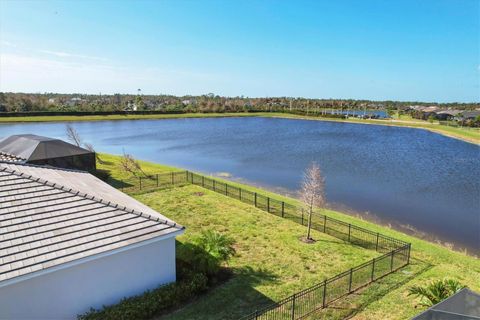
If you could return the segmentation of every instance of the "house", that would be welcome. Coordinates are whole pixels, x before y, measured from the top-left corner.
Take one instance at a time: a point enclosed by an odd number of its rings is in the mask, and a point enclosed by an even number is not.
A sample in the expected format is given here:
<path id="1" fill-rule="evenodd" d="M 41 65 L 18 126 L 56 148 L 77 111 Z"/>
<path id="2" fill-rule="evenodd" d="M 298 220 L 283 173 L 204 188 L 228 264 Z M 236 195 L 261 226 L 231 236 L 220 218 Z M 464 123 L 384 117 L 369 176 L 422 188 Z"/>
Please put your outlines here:
<path id="1" fill-rule="evenodd" d="M 20 135 L 13 135 L 0 141 L 0 160 L 43 165 L 50 165 L 56 167 L 76 169 L 89 171 L 96 169 L 96 157 L 95 152 L 87 150 L 61 140 L 30 134 L 22 134 Z"/>
<path id="2" fill-rule="evenodd" d="M 462 110 L 443 110 L 436 113 L 436 118 L 439 120 L 453 120 L 457 118 L 462 112 Z"/>
<path id="3" fill-rule="evenodd" d="M 67 106 L 72 107 L 77 105 L 81 103 L 82 101 L 82 99 L 78 97 L 74 97 L 70 99 L 66 102 Z"/>
<path id="4" fill-rule="evenodd" d="M 448 298 L 430 308 L 424 312 L 411 319 L 414 320 L 444 320 L 450 319 L 454 320 L 456 319 L 461 320 L 463 319 L 468 320 L 480 319 L 480 296 L 478 293 L 474 292 L 467 288 L 466 287 Z"/>
<path id="5" fill-rule="evenodd" d="M 87 172 L 27 164 L 0 162 L 0 319 L 73 319 L 92 308 L 98 308 L 118 302 L 124 297 L 140 294 L 145 291 L 176 280 L 175 265 L 175 237 L 184 232 L 184 227 L 103 182 Z"/>
<path id="6" fill-rule="evenodd" d="M 461 116 L 463 120 L 473 120 L 480 116 L 480 111 L 476 110 L 472 111 L 465 111 L 461 113 Z"/>

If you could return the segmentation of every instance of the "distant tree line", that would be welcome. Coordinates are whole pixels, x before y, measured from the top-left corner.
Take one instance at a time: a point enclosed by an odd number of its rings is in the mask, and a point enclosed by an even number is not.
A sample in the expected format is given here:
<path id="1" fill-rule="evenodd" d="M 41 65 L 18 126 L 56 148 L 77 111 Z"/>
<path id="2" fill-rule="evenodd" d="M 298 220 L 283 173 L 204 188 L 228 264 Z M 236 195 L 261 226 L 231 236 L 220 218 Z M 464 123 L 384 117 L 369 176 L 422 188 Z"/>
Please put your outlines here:
<path id="1" fill-rule="evenodd" d="M 411 105 L 429 105 L 434 104 L 443 108 L 449 108 L 463 110 L 474 110 L 480 107 L 480 103 L 445 103 L 441 104 L 432 102 L 378 101 L 343 99 L 310 99 L 299 97 L 277 97 L 251 98 L 242 96 L 236 97 L 229 97 L 219 96 L 211 93 L 205 95 L 193 96 L 154 95 L 124 94 L 102 95 L 43 93 L 18 93 L 0 92 L 0 112 L 36 112 L 40 111 L 61 112 L 100 112 L 133 111 L 192 112 L 237 112 L 260 111 L 275 111 L 313 113 L 319 113 L 323 110 L 365 110 L 385 110 L 389 112 L 398 112 L 406 109 Z"/>

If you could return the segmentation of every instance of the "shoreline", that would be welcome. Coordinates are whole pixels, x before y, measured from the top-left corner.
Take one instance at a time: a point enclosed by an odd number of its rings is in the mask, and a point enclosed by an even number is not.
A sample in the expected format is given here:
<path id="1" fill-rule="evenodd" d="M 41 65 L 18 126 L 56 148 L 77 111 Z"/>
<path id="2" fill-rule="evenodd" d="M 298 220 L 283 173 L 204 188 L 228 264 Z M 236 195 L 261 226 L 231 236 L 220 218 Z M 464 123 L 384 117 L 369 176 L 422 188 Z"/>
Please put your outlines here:
<path id="1" fill-rule="evenodd" d="M 104 115 L 70 116 L 43 116 L 21 117 L 0 117 L 0 125 L 7 124 L 50 122 L 83 121 L 106 121 L 129 120 L 152 120 L 194 118 L 204 118 L 257 117 L 273 118 L 292 119 L 316 121 L 324 121 L 346 123 L 400 127 L 425 130 L 451 138 L 480 146 L 480 131 L 474 128 L 470 129 L 466 129 L 451 127 L 433 123 L 423 122 L 419 120 L 412 121 L 404 120 L 389 120 L 367 119 L 341 119 L 327 118 L 315 116 L 301 115 L 277 112 L 238 112 L 236 113 L 195 113 L 173 114 L 135 115 Z"/>
<path id="2" fill-rule="evenodd" d="M 479 255 L 473 251 L 473 248 L 461 247 L 451 242 L 443 240 L 436 235 L 423 231 L 417 229 L 413 226 L 403 224 L 397 221 L 385 219 L 373 213 L 367 212 L 359 212 L 341 203 L 327 203 L 326 210 L 334 212 L 337 214 L 348 216 L 370 223 L 382 228 L 387 228 L 407 235 L 429 243 L 436 244 L 453 251 L 463 253 L 472 257 L 476 257 Z M 237 184 L 245 188 L 254 188 L 264 192 L 265 193 L 270 193 L 274 195 L 298 202 L 300 201 L 295 195 L 294 191 L 282 188 L 257 183 L 238 177 L 222 175 L 216 173 L 198 172 L 221 181 Z"/>

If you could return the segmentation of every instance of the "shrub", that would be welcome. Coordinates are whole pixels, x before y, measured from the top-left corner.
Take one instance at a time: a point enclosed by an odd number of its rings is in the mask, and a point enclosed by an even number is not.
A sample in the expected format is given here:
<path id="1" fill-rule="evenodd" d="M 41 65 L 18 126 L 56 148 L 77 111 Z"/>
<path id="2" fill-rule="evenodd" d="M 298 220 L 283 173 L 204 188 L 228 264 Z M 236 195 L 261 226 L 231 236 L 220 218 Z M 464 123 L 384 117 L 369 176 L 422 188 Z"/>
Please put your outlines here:
<path id="1" fill-rule="evenodd" d="M 202 272 L 211 277 L 218 273 L 222 264 L 226 262 L 229 258 L 235 254 L 235 249 L 233 248 L 234 240 L 217 232 L 211 231 L 210 230 L 204 232 L 191 243 L 184 244 L 178 251 L 178 258 L 191 265 L 198 272 Z"/>
<path id="2" fill-rule="evenodd" d="M 421 298 L 421 305 L 429 307 L 434 305 L 442 301 L 465 287 L 456 280 L 450 279 L 444 279 L 440 280 L 434 281 L 423 287 L 421 286 L 413 286 L 409 288 L 409 295 L 413 295 L 417 296 Z"/>
<path id="3" fill-rule="evenodd" d="M 162 314 L 180 305 L 186 301 L 194 297 L 207 288 L 208 279 L 205 274 L 201 273 L 192 272 L 188 267 L 184 267 L 183 270 L 179 270 L 179 279 L 173 283 L 161 286 L 153 290 L 147 291 L 140 295 L 123 299 L 117 304 L 109 306 L 105 306 L 99 310 L 92 309 L 84 314 L 78 316 L 78 320 L 129 320 L 150 319 L 155 316 Z M 179 265 L 184 266 L 181 262 Z"/>

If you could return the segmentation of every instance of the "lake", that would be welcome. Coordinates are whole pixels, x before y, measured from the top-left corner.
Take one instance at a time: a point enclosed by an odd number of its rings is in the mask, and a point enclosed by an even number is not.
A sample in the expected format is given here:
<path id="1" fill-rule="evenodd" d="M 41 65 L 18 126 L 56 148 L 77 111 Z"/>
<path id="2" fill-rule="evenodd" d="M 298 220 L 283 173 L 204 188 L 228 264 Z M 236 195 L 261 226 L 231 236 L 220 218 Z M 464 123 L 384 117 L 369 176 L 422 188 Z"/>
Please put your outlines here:
<path id="1" fill-rule="evenodd" d="M 191 119 L 101 121 L 72 123 L 84 140 L 93 144 L 97 151 L 119 154 L 124 150 L 137 158 L 184 168 L 209 174 L 228 173 L 233 178 L 283 192 L 293 193 L 299 189 L 304 169 L 313 161 L 318 162 L 325 176 L 327 198 L 333 207 L 377 217 L 382 221 L 405 227 L 410 226 L 419 231 L 446 242 L 453 243 L 458 248 L 466 248 L 471 252 L 480 254 L 480 147 L 423 130 L 395 127 L 319 121 L 253 117 L 249 118 L 213 118 Z M 0 125 L 0 136 L 23 133 L 31 133 L 65 139 L 65 123 L 21 123 Z"/>

